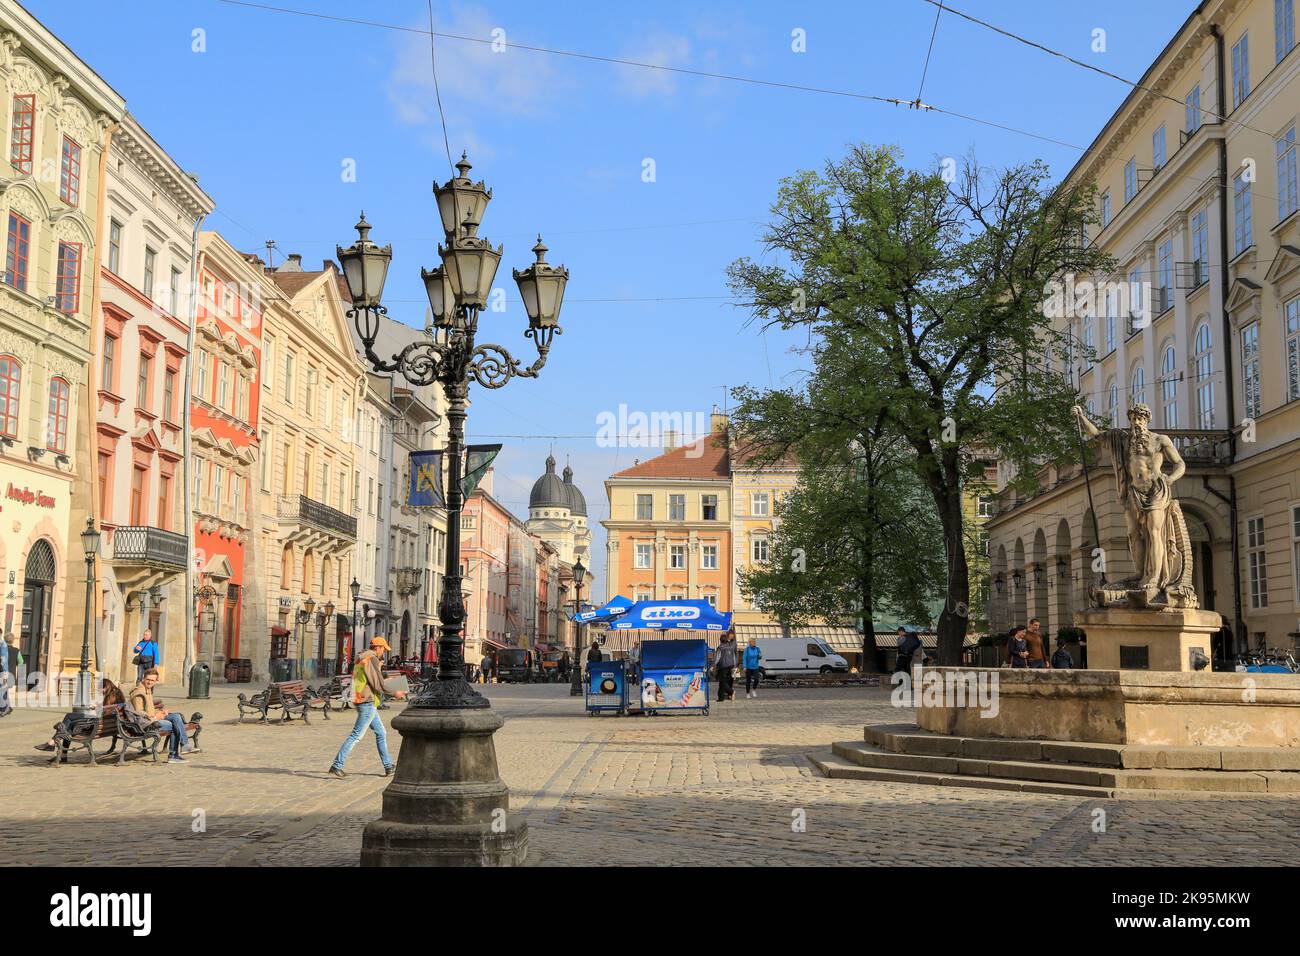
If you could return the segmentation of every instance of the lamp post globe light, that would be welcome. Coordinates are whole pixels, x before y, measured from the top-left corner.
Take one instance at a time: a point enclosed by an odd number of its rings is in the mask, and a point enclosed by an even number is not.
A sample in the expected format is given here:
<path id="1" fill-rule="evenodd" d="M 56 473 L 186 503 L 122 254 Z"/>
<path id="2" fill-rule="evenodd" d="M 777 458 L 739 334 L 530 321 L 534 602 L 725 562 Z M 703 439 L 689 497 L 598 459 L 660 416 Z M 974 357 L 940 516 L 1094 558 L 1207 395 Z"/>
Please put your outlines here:
<path id="1" fill-rule="evenodd" d="M 470 164 L 463 154 L 450 181 L 433 189 L 446 241 L 438 246 L 440 265 L 420 270 L 432 312 L 425 338 L 384 359 L 373 350 L 386 309 L 380 302 L 393 250 L 370 240 L 371 226 L 361 214 L 356 243 L 336 250 L 352 302 L 350 314 L 373 372 L 399 374 L 412 386 L 440 385 L 448 401 L 446 513 L 448 526 L 443 588 L 440 602 L 437 674 L 392 723 L 404 739 L 394 778 L 384 793 L 382 818 L 367 825 L 363 838 L 361 865 L 516 865 L 527 855 L 527 829 L 522 820 L 508 815 L 509 790 L 499 777 L 492 735 L 504 722 L 465 678 L 463 633 L 466 616 L 460 560 L 460 529 L 463 501 L 462 464 L 469 383 L 497 390 L 514 378 L 536 378 L 547 359 L 553 337 L 562 331 L 557 323 L 569 272 L 545 261 L 546 247 L 539 238 L 533 250 L 536 260 L 525 269 L 512 271 L 529 319 L 523 333 L 535 346 L 538 358 L 527 367 L 501 345 L 476 342 L 479 318 L 491 293 L 503 249 L 477 234 L 492 192 L 469 178 Z M 504 827 L 499 821 L 502 809 L 508 811 Z"/>
<path id="2" fill-rule="evenodd" d="M 571 668 L 572 674 L 570 692 L 570 696 L 579 696 L 582 692 L 582 672 L 583 668 L 582 651 L 582 624 L 576 617 L 581 611 L 581 596 L 583 583 L 586 575 L 586 569 L 579 558 L 572 568 L 571 572 L 575 590 L 574 610 L 575 615 L 575 659 Z"/>
<path id="3" fill-rule="evenodd" d="M 93 714 L 95 693 L 92 685 L 93 675 L 90 670 L 90 638 L 95 578 L 95 560 L 99 552 L 101 533 L 96 529 L 93 517 L 89 517 L 81 536 L 86 563 L 86 592 L 82 647 L 74 708 L 74 712 L 84 715 Z"/>

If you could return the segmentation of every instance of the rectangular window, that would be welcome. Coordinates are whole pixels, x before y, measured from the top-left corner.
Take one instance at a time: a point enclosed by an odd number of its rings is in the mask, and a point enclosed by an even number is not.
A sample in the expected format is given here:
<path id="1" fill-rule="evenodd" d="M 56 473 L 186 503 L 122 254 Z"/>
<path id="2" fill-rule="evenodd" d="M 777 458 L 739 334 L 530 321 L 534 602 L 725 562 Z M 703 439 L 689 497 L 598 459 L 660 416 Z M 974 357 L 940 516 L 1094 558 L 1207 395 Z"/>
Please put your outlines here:
<path id="1" fill-rule="evenodd" d="M 102 522 L 108 522 L 112 521 L 112 502 L 109 494 L 110 480 L 112 469 L 112 455 L 100 451 L 97 456 L 98 474 L 98 489 Z"/>
<path id="2" fill-rule="evenodd" d="M 176 422 L 175 407 L 175 401 L 176 371 L 170 367 L 165 370 L 162 415 L 165 421 Z"/>
<path id="3" fill-rule="evenodd" d="M 686 545 L 670 545 L 669 550 L 669 568 L 676 570 L 685 569 L 686 565 Z"/>
<path id="4" fill-rule="evenodd" d="M 142 353 L 139 362 L 139 367 L 137 387 L 137 407 L 141 409 L 149 409 L 149 403 L 152 366 L 152 357 Z"/>
<path id="5" fill-rule="evenodd" d="M 121 275 L 121 258 L 122 224 L 115 220 L 110 220 L 107 266 L 110 271 L 117 275 Z"/>
<path id="6" fill-rule="evenodd" d="M 753 563 L 762 564 L 766 564 L 769 559 L 769 543 L 766 537 L 754 538 L 751 544 L 751 557 Z"/>
<path id="7" fill-rule="evenodd" d="M 764 517 L 769 515 L 769 497 L 768 493 L 762 492 L 756 492 L 751 494 L 751 515 L 757 517 Z"/>
<path id="8" fill-rule="evenodd" d="M 63 139 L 62 147 L 59 198 L 69 206 L 76 207 L 79 203 L 82 148 L 66 134 Z"/>
<path id="9" fill-rule="evenodd" d="M 1240 254 L 1253 244 L 1252 211 L 1252 199 L 1251 184 L 1242 173 L 1236 176 L 1233 185 L 1234 207 L 1234 254 Z"/>
<path id="10" fill-rule="evenodd" d="M 686 518 L 685 495 L 681 494 L 669 494 L 669 520 L 676 521 L 684 521 Z"/>
<path id="11" fill-rule="evenodd" d="M 1231 50 L 1232 82 L 1232 105 L 1234 109 L 1244 101 L 1250 93 L 1248 33 L 1244 33 Z"/>
<path id="12" fill-rule="evenodd" d="M 315 386 L 317 375 L 317 371 L 315 367 L 309 365 L 306 371 L 305 398 L 304 411 L 309 415 L 314 415 L 316 411 L 315 406 Z"/>
<path id="13" fill-rule="evenodd" d="M 70 408 L 70 389 L 68 383 L 60 377 L 51 380 L 48 399 L 46 448 L 59 454 L 66 453 L 67 447 L 68 420 Z"/>
<path id="14" fill-rule="evenodd" d="M 1189 135 L 1197 131 L 1201 125 L 1200 90 L 1198 83 L 1188 93 L 1185 99 L 1185 131 Z"/>
<path id="15" fill-rule="evenodd" d="M 1161 124 L 1153 134 L 1152 140 L 1153 156 L 1153 169 L 1158 170 L 1165 165 L 1167 158 L 1167 133 L 1165 124 Z"/>
<path id="16" fill-rule="evenodd" d="M 224 492 L 224 484 L 225 470 L 224 466 L 218 465 L 214 465 L 213 470 L 213 496 L 214 510 L 219 516 L 224 514 L 224 507 L 225 503 Z"/>
<path id="17" fill-rule="evenodd" d="M 141 290 L 147 299 L 153 300 L 155 271 L 156 265 L 156 251 L 150 247 L 146 246 L 144 254 L 144 263 L 143 282 Z"/>
<path id="18" fill-rule="evenodd" d="M 156 527 L 165 530 L 169 529 L 171 505 L 171 477 L 166 475 L 159 475 L 159 489 L 157 519 Z"/>
<path id="19" fill-rule="evenodd" d="M 196 508 L 202 508 L 202 500 L 205 488 L 205 459 L 198 458 L 195 463 L 193 495 L 194 494 Z"/>
<path id="20" fill-rule="evenodd" d="M 701 546 L 701 569 L 708 570 L 714 570 L 718 569 L 719 546 L 715 544 L 707 544 Z"/>
<path id="21" fill-rule="evenodd" d="M 1142 280 L 1142 271 L 1140 267 L 1136 267 L 1128 273 L 1129 293 L 1129 312 L 1127 324 L 1127 335 L 1132 336 L 1149 324 L 1150 317 L 1147 312 L 1144 300 L 1144 284 Z"/>
<path id="22" fill-rule="evenodd" d="M 1278 216 L 1279 222 L 1297 211 L 1297 178 L 1296 133 L 1294 124 L 1276 141 L 1275 150 L 1278 190 Z"/>
<path id="23" fill-rule="evenodd" d="M 1264 520 L 1262 516 L 1247 519 L 1247 547 L 1250 601 L 1252 609 L 1264 609 L 1268 607 L 1267 569 L 1264 533 Z"/>
<path id="24" fill-rule="evenodd" d="M 12 212 L 9 217 L 7 255 L 5 282 L 21 291 L 26 291 L 30 235 L 30 221 Z"/>
<path id="25" fill-rule="evenodd" d="M 218 374 L 217 385 L 217 395 L 216 406 L 224 411 L 229 411 L 229 380 L 230 366 L 223 360 L 217 359 Z"/>
<path id="26" fill-rule="evenodd" d="M 295 355 L 287 350 L 284 359 L 284 366 L 283 375 L 284 389 L 282 397 L 286 404 L 292 406 L 294 402 L 295 372 Z"/>
<path id="27" fill-rule="evenodd" d="M 197 381 L 196 390 L 199 398 L 205 401 L 210 401 L 209 384 L 209 354 L 200 350 L 197 357 Z"/>
<path id="28" fill-rule="evenodd" d="M 1208 221 L 1206 209 L 1202 208 L 1193 213 L 1191 218 L 1192 250 L 1194 270 L 1194 289 L 1208 281 Z"/>
<path id="29" fill-rule="evenodd" d="M 1300 296 L 1287 302 L 1284 307 L 1284 319 L 1286 363 L 1286 392 L 1288 401 L 1300 399 Z"/>
<path id="30" fill-rule="evenodd" d="M 129 518 L 131 525 L 138 526 L 144 525 L 146 520 L 145 513 L 145 487 L 148 474 L 144 468 L 137 466 L 132 469 L 130 508 L 130 514 Z"/>
<path id="31" fill-rule="evenodd" d="M 1134 156 L 1126 162 L 1123 169 L 1123 179 L 1124 201 L 1127 205 L 1135 196 L 1137 191 L 1137 183 L 1136 160 Z"/>
<path id="32" fill-rule="evenodd" d="M 271 491 L 270 470 L 271 459 L 273 456 L 273 432 L 267 427 L 261 431 L 259 437 L 259 470 L 261 487 L 263 491 Z M 343 510 L 341 501 L 339 510 Z"/>
<path id="33" fill-rule="evenodd" d="M 79 307 L 79 292 L 81 276 L 82 245 L 78 243 L 60 242 L 58 249 L 58 258 L 55 296 L 57 309 L 66 313 L 75 313 Z"/>
<path id="34" fill-rule="evenodd" d="M 978 517 L 985 518 L 991 517 L 993 513 L 993 498 L 989 495 L 979 495 L 978 500 L 977 513 Z"/>
<path id="35" fill-rule="evenodd" d="M 275 372 L 276 366 L 275 358 L 276 346 L 276 339 L 272 337 L 266 337 L 265 342 L 262 367 L 266 369 L 267 373 L 262 380 L 263 387 L 273 392 L 273 387 L 276 376 Z"/>
<path id="36" fill-rule="evenodd" d="M 709 521 L 717 520 L 718 516 L 717 511 L 717 503 L 718 499 L 717 495 L 707 494 L 701 497 L 702 520 Z"/>
<path id="37" fill-rule="evenodd" d="M 1259 325 L 1256 321 L 1241 331 L 1241 349 L 1242 379 L 1245 416 L 1257 419 L 1261 413 L 1259 342 Z"/>
<path id="38" fill-rule="evenodd" d="M 16 170 L 25 175 L 32 173 L 35 118 L 35 94 L 16 95 L 13 100 L 11 131 L 11 163 Z"/>
<path id="39" fill-rule="evenodd" d="M 1275 14 L 1275 59 L 1277 63 L 1281 62 L 1295 45 L 1294 32 L 1294 7 L 1293 0 L 1274 0 Z"/>
<path id="40" fill-rule="evenodd" d="M 1295 599 L 1297 606 L 1300 606 L 1300 505 L 1292 505 L 1291 510 L 1291 524 L 1293 539 L 1293 563 L 1295 591 Z"/>
<path id="41" fill-rule="evenodd" d="M 1162 314 L 1173 306 L 1174 271 L 1172 253 L 1172 239 L 1168 239 L 1160 244 L 1157 250 L 1157 259 L 1158 287 L 1154 306 L 1157 314 Z"/>
<path id="42" fill-rule="evenodd" d="M 653 499 L 651 494 L 637 494 L 636 499 L 636 520 L 653 520 Z"/>
<path id="43" fill-rule="evenodd" d="M 1102 228 L 1108 226 L 1112 217 L 1112 207 L 1111 192 L 1108 190 L 1101 195 L 1101 210 L 1100 223 Z"/>
<path id="44" fill-rule="evenodd" d="M 117 345 L 117 337 L 106 335 L 104 340 L 101 373 L 101 388 L 111 391 L 115 389 L 115 360 Z"/>
<path id="45" fill-rule="evenodd" d="M 639 543 L 635 545 L 634 564 L 634 568 L 639 569 L 648 569 L 652 567 L 652 554 L 653 545 L 648 543 Z"/>
<path id="46" fill-rule="evenodd" d="M 169 298 L 168 307 L 173 316 L 180 316 L 181 312 L 181 304 L 180 300 L 181 290 L 182 272 L 178 269 L 173 267 L 170 271 Z"/>
<path id="47" fill-rule="evenodd" d="M 1105 297 L 1106 311 L 1104 331 L 1106 355 L 1116 348 L 1116 321 L 1118 314 L 1118 290 L 1108 290 Z"/>

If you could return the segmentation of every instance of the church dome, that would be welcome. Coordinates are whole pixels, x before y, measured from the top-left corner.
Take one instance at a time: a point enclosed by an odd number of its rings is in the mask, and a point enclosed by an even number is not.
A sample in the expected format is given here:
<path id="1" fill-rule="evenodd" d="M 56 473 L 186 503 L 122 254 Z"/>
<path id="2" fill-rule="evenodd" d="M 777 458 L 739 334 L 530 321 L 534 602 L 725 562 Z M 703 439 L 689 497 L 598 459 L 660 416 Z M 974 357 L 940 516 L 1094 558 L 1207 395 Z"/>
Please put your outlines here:
<path id="1" fill-rule="evenodd" d="M 545 472 L 533 485 L 529 500 L 529 508 L 570 508 L 570 498 L 566 485 L 555 472 L 556 459 L 548 455 Z"/>
<path id="2" fill-rule="evenodd" d="M 570 509 L 574 515 L 586 516 L 588 511 L 584 495 L 572 481 L 573 471 L 567 464 L 563 474 L 563 484 L 566 491 Z"/>

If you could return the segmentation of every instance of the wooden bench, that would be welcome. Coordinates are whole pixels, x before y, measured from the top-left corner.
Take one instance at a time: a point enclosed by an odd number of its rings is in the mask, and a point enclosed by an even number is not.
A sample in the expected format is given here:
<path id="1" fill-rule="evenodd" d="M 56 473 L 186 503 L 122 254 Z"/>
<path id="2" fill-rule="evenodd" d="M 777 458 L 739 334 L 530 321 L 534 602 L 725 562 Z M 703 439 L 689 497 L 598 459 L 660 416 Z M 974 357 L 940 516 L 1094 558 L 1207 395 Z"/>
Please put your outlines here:
<path id="1" fill-rule="evenodd" d="M 112 737 L 112 745 L 102 756 L 111 756 L 122 742 L 116 763 L 120 766 L 125 762 L 131 743 L 139 743 L 143 754 L 150 754 L 157 764 L 159 746 L 171 732 L 171 724 L 153 721 L 123 704 L 106 706 L 101 715 L 81 718 L 69 724 L 61 722 L 54 727 L 55 754 L 50 762 L 54 767 L 66 762 L 69 750 L 76 745 L 85 748 L 91 765 L 98 765 L 93 747 L 96 740 Z M 202 730 L 201 721 L 204 716 L 196 711 L 186 723 L 186 729 L 195 750 L 199 749 L 197 739 Z"/>
<path id="2" fill-rule="evenodd" d="M 302 680 L 271 682 L 264 691 L 249 698 L 241 692 L 238 696 L 239 720 L 241 724 L 245 714 L 257 714 L 262 722 L 266 722 L 270 711 L 279 708 L 282 712 L 281 723 L 289 721 L 296 712 L 306 724 L 310 709 L 320 709 L 329 720 L 330 699 L 319 694 Z"/>
<path id="3" fill-rule="evenodd" d="M 351 675 L 338 675 L 321 684 L 315 689 L 318 696 L 328 701 L 333 709 L 348 710 L 351 705 Z"/>

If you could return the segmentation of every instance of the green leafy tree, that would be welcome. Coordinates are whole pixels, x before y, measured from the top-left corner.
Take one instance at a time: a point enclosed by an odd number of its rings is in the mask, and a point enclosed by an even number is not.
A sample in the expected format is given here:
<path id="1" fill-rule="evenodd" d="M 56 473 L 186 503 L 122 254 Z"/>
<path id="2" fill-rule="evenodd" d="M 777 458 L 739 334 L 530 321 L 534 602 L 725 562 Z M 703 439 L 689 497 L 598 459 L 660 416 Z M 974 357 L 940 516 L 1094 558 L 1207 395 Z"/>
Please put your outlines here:
<path id="1" fill-rule="evenodd" d="M 861 423 L 882 419 L 913 451 L 912 466 L 932 497 L 946 557 L 944 606 L 938 621 L 940 662 L 958 664 L 969 620 L 970 574 L 965 545 L 962 493 L 966 479 L 977 476 L 973 450 L 997 454 L 1013 463 L 1019 484 L 1031 484 L 1038 462 L 1072 455 L 1070 407 L 1075 391 L 1060 373 L 1069 355 L 1067 339 L 1043 313 L 1054 282 L 1067 274 L 1094 275 L 1110 268 L 1105 255 L 1081 240 L 1095 213 L 1092 188 L 1052 188 L 1045 165 L 1035 162 L 998 171 L 984 170 L 969 158 L 951 181 L 939 172 L 904 168 L 896 149 L 863 145 L 818 172 L 804 171 L 782 181 L 764 239 L 775 265 L 741 258 L 728 269 L 733 292 L 749 301 L 754 320 L 786 328 L 805 327 L 835 345 L 832 362 L 818 363 L 814 371 L 842 388 L 855 407 L 802 423 L 810 430 L 835 429 L 846 416 Z"/>

